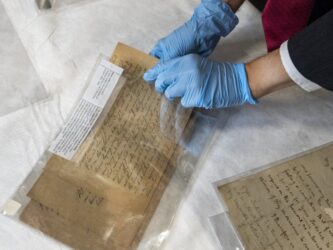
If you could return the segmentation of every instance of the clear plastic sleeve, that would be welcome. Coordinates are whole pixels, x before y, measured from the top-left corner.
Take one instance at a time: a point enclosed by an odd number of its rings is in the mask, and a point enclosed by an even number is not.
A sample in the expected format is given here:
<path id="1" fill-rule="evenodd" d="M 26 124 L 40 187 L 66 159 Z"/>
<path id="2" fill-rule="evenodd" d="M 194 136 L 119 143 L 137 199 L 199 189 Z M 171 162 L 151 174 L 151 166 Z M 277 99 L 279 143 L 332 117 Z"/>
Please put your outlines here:
<path id="1" fill-rule="evenodd" d="M 0 1 L 0 35 L 1 45 L 0 56 L 2 60 L 0 67 L 0 98 L 1 102 L 0 109 L 0 116 L 2 116 L 9 113 L 32 104 L 43 99 L 47 98 L 47 92 L 36 71 L 23 45 L 10 20 L 2 3 Z"/>
<path id="2" fill-rule="evenodd" d="M 198 160 L 213 131 L 214 123 L 199 112 L 182 108 L 179 102 L 170 102 L 155 92 L 154 87 L 144 82 L 142 78 L 144 72 L 156 63 L 156 59 L 123 44 L 118 44 L 110 61 L 125 70 L 99 116 L 91 115 L 93 108 L 81 102 L 89 100 L 104 100 L 101 93 L 108 90 L 105 84 L 106 79 L 112 79 L 114 73 L 104 71 L 103 65 L 99 65 L 91 79 L 98 88 L 92 95 L 86 92 L 91 90 L 90 84 L 60 134 L 13 197 L 2 209 L 2 213 L 28 224 L 49 236 L 76 249 L 160 249 L 167 238 L 172 221 L 192 174 L 196 169 Z M 209 125 L 204 131 L 197 126 L 202 123 Z M 91 130 L 87 138 L 83 135 L 91 126 Z M 87 116 L 78 115 L 77 111 L 84 112 Z M 85 138 L 82 144 L 78 142 L 81 138 Z M 70 152 L 77 149 L 74 155 Z"/>
<path id="3" fill-rule="evenodd" d="M 210 217 L 210 223 L 223 249 L 233 250 L 246 249 L 252 250 L 257 249 L 331 249 L 333 245 L 333 215 L 332 211 L 333 198 L 332 185 L 333 173 L 333 144 L 331 143 L 276 163 L 261 167 L 246 173 L 223 180 L 214 184 L 223 206 L 226 212 Z"/>
<path id="4" fill-rule="evenodd" d="M 221 245 L 223 250 L 243 250 L 245 249 L 241 241 L 240 237 L 235 228 L 229 217 L 228 213 L 223 213 L 210 217 L 209 219 L 213 230 L 218 239 L 218 240 Z"/>

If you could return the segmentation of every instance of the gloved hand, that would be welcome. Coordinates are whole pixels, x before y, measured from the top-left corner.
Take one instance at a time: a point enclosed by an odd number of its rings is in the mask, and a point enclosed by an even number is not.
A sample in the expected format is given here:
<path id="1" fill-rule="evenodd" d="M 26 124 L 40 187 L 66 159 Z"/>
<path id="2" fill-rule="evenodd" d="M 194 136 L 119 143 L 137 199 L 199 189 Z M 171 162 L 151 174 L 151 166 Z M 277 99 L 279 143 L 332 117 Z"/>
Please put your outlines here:
<path id="1" fill-rule="evenodd" d="M 245 103 L 256 104 L 257 102 L 252 96 L 248 83 L 244 64 L 221 63 L 215 62 L 195 54 L 191 54 L 182 57 L 176 58 L 166 62 L 160 62 L 153 68 L 148 71 L 144 74 L 144 79 L 151 83 L 155 83 L 155 88 L 157 92 L 163 93 L 170 101 L 178 97 L 181 98 L 181 104 L 186 107 L 220 108 L 240 105 Z"/>
<path id="2" fill-rule="evenodd" d="M 192 53 L 199 54 L 206 57 L 210 55 L 216 46 L 221 36 L 224 37 L 229 34 L 238 23 L 238 19 L 231 9 L 228 4 L 224 3 L 223 0 L 202 0 L 202 2 L 195 10 L 192 18 L 183 25 L 171 33 L 171 34 L 157 42 L 157 43 L 150 53 L 151 55 L 163 60 L 168 60 L 177 57 Z"/>

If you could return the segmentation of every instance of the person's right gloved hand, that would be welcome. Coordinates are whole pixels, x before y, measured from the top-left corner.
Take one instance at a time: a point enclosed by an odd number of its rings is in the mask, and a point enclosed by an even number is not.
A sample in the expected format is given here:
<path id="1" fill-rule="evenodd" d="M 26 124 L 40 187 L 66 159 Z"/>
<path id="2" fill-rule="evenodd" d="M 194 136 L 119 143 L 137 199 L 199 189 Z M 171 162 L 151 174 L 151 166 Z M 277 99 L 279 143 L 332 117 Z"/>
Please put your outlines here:
<path id="1" fill-rule="evenodd" d="M 168 61 L 162 61 L 144 74 L 144 79 L 149 83 L 153 83 L 157 92 L 162 93 L 170 100 L 180 98 L 182 105 L 187 108 L 197 107 L 209 109 L 214 108 L 221 108 L 241 105 L 247 103 L 256 104 L 257 102 L 252 95 L 250 87 L 247 79 L 247 75 L 245 66 L 242 62 L 237 64 L 231 63 L 221 63 L 213 61 L 195 54 L 190 54 L 185 56 L 176 58 Z"/>
<path id="2" fill-rule="evenodd" d="M 188 54 L 193 53 L 206 57 L 210 55 L 216 46 L 221 36 L 226 37 L 238 23 L 238 19 L 231 9 L 228 4 L 224 3 L 223 0 L 202 0 L 201 4 L 196 8 L 192 17 L 190 20 L 166 37 L 159 40 L 150 53 L 151 55 L 163 60 L 170 60 L 170 59 Z"/>

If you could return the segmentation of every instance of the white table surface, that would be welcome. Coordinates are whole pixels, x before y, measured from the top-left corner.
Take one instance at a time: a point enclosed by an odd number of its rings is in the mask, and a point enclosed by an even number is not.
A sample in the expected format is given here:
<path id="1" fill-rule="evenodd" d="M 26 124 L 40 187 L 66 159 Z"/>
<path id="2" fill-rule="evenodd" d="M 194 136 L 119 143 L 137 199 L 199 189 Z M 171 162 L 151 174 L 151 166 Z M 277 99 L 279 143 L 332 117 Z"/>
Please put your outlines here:
<path id="1" fill-rule="evenodd" d="M 34 0 L 2 0 L 8 13 L 40 77 L 50 94 L 50 98 L 44 102 L 22 109 L 0 118 L 0 206 L 4 204 L 19 186 L 56 134 L 80 93 L 87 77 L 100 54 L 110 55 L 119 40 L 141 50 L 148 52 L 156 41 L 189 18 L 198 1 L 190 0 L 177 1 L 147 0 L 140 1 L 122 0 L 106 0 L 88 1 L 83 5 L 76 5 L 51 13 L 35 16 L 33 10 L 28 9 L 26 4 Z M 333 141 L 333 94 L 323 90 L 312 93 L 307 93 L 295 86 L 275 93 L 262 99 L 259 105 L 222 110 L 219 114 L 220 122 L 207 155 L 201 163 L 201 170 L 197 172 L 183 203 L 178 212 L 169 238 L 164 249 L 186 249 L 197 250 L 220 249 L 218 242 L 211 229 L 208 218 L 223 211 L 213 187 L 212 183 L 257 167 L 277 161 L 320 145 Z M 217 60 L 241 61 L 250 59 L 265 53 L 265 44 L 261 26 L 260 15 L 250 4 L 246 3 L 239 12 L 240 23 L 234 32 L 221 42 L 212 57 Z M 66 247 L 48 239 L 27 227 L 0 215 L 0 249 L 66 249 Z"/>

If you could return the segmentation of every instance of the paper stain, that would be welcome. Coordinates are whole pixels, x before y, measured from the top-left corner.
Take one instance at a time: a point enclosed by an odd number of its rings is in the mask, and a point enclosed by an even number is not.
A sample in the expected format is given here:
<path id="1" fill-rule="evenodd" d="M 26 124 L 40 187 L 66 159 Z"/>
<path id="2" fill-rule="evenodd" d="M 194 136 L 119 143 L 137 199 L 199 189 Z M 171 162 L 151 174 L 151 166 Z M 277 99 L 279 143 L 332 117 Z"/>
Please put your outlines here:
<path id="1" fill-rule="evenodd" d="M 322 208 L 322 209 L 331 219 L 332 221 L 333 219 L 333 208 Z"/>

